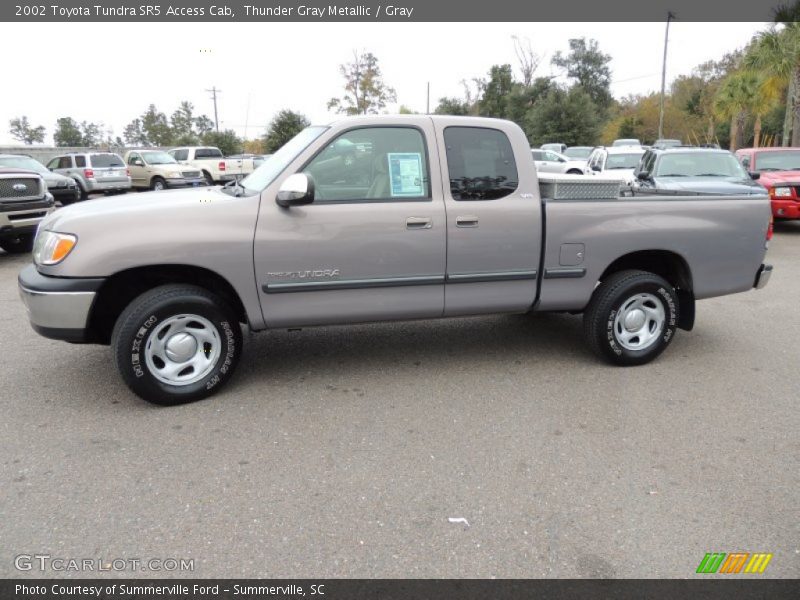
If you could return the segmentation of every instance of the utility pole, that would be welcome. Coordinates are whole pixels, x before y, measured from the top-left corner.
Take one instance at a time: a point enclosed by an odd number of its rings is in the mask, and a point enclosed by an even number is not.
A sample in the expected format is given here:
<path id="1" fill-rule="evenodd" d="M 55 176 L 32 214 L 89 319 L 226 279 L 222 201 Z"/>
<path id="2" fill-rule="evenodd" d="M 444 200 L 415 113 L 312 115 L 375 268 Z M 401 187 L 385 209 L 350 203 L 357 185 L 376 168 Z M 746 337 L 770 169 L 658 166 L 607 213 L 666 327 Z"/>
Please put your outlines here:
<path id="1" fill-rule="evenodd" d="M 219 126 L 217 106 L 217 94 L 222 92 L 217 89 L 214 85 L 211 89 L 204 90 L 212 94 L 212 98 L 214 106 L 215 124 L 216 132 L 219 133 Z"/>
<path id="2" fill-rule="evenodd" d="M 427 82 L 427 91 L 426 110 L 426 114 L 430 114 L 430 82 Z"/>
<path id="3" fill-rule="evenodd" d="M 668 12 L 666 26 L 662 67 L 661 93 L 660 100 L 659 125 L 658 128 L 658 138 L 663 140 L 664 103 L 665 99 L 666 64 L 667 58 L 668 40 L 670 21 L 675 18 L 675 14 L 669 11 Z"/>

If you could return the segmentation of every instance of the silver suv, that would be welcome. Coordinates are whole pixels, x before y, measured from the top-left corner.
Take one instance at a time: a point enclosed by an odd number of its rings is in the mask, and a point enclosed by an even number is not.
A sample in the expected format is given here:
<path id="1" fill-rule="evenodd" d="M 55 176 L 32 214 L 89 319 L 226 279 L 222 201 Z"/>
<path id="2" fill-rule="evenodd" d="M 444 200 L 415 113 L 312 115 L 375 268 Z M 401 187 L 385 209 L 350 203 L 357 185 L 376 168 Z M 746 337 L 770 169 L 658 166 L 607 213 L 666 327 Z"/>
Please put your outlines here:
<path id="1" fill-rule="evenodd" d="M 90 193 L 97 192 L 111 193 L 129 191 L 132 185 L 130 174 L 123 160 L 118 154 L 105 152 L 89 152 L 85 153 L 73 153 L 57 156 L 48 162 L 47 168 L 54 172 L 73 178 L 77 183 L 80 189 L 82 198 L 86 198 Z"/>

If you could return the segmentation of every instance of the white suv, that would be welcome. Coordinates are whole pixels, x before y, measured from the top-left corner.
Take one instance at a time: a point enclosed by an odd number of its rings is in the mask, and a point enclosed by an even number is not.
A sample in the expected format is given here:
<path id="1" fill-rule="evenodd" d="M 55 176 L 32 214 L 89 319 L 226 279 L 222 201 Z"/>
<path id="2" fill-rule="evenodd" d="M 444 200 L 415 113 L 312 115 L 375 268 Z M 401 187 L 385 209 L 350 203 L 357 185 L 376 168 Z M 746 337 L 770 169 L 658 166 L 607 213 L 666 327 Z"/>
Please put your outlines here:
<path id="1" fill-rule="evenodd" d="M 57 156 L 48 162 L 47 168 L 56 173 L 73 178 L 79 186 L 81 193 L 81 197 L 85 199 L 89 193 L 97 192 L 112 193 L 124 192 L 131 189 L 132 181 L 128 170 L 123 160 L 118 154 L 106 152 L 87 152 L 85 153 L 74 153 Z"/>

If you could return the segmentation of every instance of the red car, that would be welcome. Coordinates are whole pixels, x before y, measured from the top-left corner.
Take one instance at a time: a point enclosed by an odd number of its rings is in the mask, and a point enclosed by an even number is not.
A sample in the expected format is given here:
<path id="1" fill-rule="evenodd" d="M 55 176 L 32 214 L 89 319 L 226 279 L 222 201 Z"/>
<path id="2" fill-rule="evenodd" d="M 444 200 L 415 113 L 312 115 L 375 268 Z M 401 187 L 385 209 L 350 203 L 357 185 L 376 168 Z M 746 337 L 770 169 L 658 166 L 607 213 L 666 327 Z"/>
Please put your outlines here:
<path id="1" fill-rule="evenodd" d="M 748 171 L 761 174 L 758 180 L 767 189 L 771 199 L 773 216 L 777 219 L 800 219 L 800 147 L 769 147 L 767 148 L 750 148 L 737 150 L 735 154 L 737 158 Z"/>

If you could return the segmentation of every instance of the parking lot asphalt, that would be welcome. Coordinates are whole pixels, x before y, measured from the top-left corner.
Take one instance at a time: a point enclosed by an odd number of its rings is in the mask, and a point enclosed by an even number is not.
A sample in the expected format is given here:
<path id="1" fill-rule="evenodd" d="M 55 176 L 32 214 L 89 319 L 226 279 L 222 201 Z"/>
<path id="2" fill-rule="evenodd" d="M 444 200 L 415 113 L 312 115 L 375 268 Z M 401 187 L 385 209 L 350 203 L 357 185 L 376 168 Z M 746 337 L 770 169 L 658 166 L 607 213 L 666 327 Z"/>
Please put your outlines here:
<path id="1" fill-rule="evenodd" d="M 699 302 L 695 331 L 680 333 L 665 354 L 649 366 L 622 369 L 601 364 L 584 347 L 578 315 L 503 316 L 269 332 L 245 336 L 245 356 L 231 385 L 209 400 L 174 408 L 157 408 L 137 398 L 120 382 L 107 347 L 71 345 L 41 338 L 30 329 L 16 289 L 16 273 L 30 259 L 0 254 L 0 549 L 0 577 L 87 576 L 93 573 L 17 571 L 13 558 L 22 553 L 81 559 L 194 558 L 194 572 L 125 571 L 109 575 L 156 577 L 692 577 L 705 552 L 773 552 L 765 577 L 800 576 L 800 419 L 798 415 L 800 356 L 800 223 L 779 224 L 767 258 L 776 268 L 766 289 Z"/>

